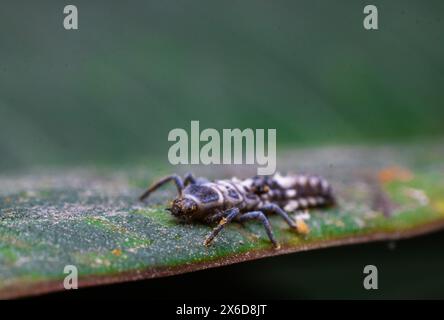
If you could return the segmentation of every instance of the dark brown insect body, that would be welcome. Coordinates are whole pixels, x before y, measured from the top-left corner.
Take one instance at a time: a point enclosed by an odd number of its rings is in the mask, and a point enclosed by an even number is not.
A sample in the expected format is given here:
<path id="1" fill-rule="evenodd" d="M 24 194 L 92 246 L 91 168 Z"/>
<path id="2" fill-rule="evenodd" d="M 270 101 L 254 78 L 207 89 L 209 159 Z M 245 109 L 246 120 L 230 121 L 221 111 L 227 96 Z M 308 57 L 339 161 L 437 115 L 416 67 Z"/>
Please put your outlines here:
<path id="1" fill-rule="evenodd" d="M 302 209 L 334 205 L 334 200 L 329 183 L 321 177 L 309 175 L 295 175 L 283 176 L 276 174 L 270 177 L 260 176 L 244 180 L 234 178 L 230 180 L 218 180 L 211 182 L 205 179 L 196 179 L 188 173 L 183 181 L 178 175 L 169 176 L 160 180 L 150 187 L 139 199 L 143 201 L 155 190 L 169 181 L 174 181 L 180 195 L 172 203 L 172 207 L 167 209 L 176 217 L 183 220 L 200 221 L 207 223 L 219 223 L 205 240 L 204 244 L 209 245 L 226 224 L 232 221 L 258 220 L 262 222 L 272 243 L 278 247 L 266 214 L 273 213 L 280 215 L 290 227 L 298 230 L 298 224 L 289 217 L 286 211 L 291 212 Z"/>

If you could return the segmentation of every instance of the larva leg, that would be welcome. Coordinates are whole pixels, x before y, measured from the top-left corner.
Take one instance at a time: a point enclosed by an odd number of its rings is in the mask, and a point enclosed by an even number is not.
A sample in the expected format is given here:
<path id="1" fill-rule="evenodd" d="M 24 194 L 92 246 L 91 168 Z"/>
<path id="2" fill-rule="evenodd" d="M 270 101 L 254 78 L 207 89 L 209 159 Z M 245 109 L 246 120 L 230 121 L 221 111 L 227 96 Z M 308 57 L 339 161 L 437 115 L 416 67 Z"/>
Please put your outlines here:
<path id="1" fill-rule="evenodd" d="M 280 247 L 273 234 L 270 223 L 268 219 L 264 213 L 260 211 L 252 211 L 239 216 L 238 220 L 241 222 L 249 220 L 259 220 L 263 225 L 270 240 L 273 244 L 276 249 L 279 249 Z"/>
<path id="2" fill-rule="evenodd" d="M 179 195 L 181 195 L 184 187 L 184 184 L 181 178 L 177 175 L 172 175 L 163 178 L 159 180 L 149 187 L 139 198 L 140 201 L 144 201 L 145 199 L 149 197 L 150 194 L 165 184 L 171 181 L 174 181 L 178 191 Z"/>
<path id="3" fill-rule="evenodd" d="M 210 216 L 208 216 L 205 220 L 206 223 L 213 223 L 219 220 L 227 215 L 227 211 L 219 211 L 214 214 Z"/>
<path id="4" fill-rule="evenodd" d="M 273 213 L 277 214 L 282 217 L 291 228 L 296 228 L 296 224 L 282 208 L 275 204 L 268 204 L 259 209 L 266 213 Z"/>
<path id="5" fill-rule="evenodd" d="M 206 238 L 204 241 L 204 245 L 207 246 L 211 244 L 211 243 L 214 239 L 220 232 L 224 228 L 226 224 L 230 223 L 234 218 L 240 214 L 240 212 L 238 208 L 233 208 L 228 210 L 227 210 L 222 214 L 223 216 L 219 223 L 213 230 Z"/>
<path id="6" fill-rule="evenodd" d="M 187 186 L 189 184 L 196 184 L 196 180 L 192 173 L 187 173 L 184 177 L 184 186 Z"/>

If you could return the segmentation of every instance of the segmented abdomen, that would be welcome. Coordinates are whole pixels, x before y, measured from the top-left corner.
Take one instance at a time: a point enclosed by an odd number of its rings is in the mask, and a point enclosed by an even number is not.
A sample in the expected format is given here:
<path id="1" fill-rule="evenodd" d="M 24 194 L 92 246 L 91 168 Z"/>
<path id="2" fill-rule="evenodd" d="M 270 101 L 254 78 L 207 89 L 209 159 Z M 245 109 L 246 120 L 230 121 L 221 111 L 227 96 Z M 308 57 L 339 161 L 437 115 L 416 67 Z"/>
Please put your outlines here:
<path id="1" fill-rule="evenodd" d="M 332 193 L 331 187 L 327 180 L 321 177 L 313 175 L 303 175 L 305 174 L 282 176 L 276 173 L 270 180 L 270 185 L 271 189 L 268 193 L 268 201 L 280 203 L 284 210 L 292 212 L 291 211 L 313 207 L 319 207 L 334 205 L 334 199 Z"/>
<path id="2" fill-rule="evenodd" d="M 296 175 L 282 176 L 277 174 L 271 177 L 259 177 L 243 180 L 234 178 L 230 180 L 219 180 L 188 186 L 184 191 L 184 196 L 191 198 L 198 204 L 201 212 L 218 209 L 225 210 L 235 206 L 242 211 L 260 210 L 264 206 L 270 203 L 278 204 L 286 211 L 290 212 L 301 209 L 328 206 L 334 204 L 334 200 L 330 185 L 325 179 L 318 176 L 310 175 Z M 258 193 L 253 186 L 258 185 L 267 186 L 269 190 L 263 193 Z"/>

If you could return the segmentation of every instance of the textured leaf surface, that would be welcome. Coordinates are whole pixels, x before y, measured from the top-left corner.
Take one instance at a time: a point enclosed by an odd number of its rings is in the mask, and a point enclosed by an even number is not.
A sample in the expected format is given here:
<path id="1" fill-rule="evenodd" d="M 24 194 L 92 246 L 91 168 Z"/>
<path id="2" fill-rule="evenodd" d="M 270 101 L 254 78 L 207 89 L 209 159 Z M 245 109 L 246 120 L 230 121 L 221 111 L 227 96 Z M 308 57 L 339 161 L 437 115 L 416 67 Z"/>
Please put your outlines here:
<path id="1" fill-rule="evenodd" d="M 173 188 L 161 192 L 149 206 L 138 203 L 136 199 L 143 187 L 155 177 L 171 171 L 153 172 L 150 167 L 100 171 L 89 169 L 75 169 L 4 176 L 0 178 L 0 297 L 14 297 L 62 289 L 65 265 L 78 266 L 81 286 L 169 275 L 273 255 L 328 246 L 410 236 L 438 229 L 444 225 L 444 174 L 442 162 L 444 149 L 440 143 L 421 147 L 329 148 L 286 152 L 281 155 L 279 166 L 282 170 L 304 171 L 322 174 L 332 182 L 340 205 L 327 211 L 312 210 L 310 219 L 306 221 L 311 231 L 306 237 L 293 233 L 278 217 L 272 217 L 271 221 L 278 240 L 283 245 L 280 250 L 273 250 L 260 224 L 230 225 L 217 239 L 212 247 L 206 248 L 201 243 L 212 227 L 204 225 L 179 223 L 164 210 L 165 204 L 174 196 Z M 220 178 L 248 175 L 252 170 L 248 168 L 210 170 L 206 168 L 195 168 L 197 174 Z"/>

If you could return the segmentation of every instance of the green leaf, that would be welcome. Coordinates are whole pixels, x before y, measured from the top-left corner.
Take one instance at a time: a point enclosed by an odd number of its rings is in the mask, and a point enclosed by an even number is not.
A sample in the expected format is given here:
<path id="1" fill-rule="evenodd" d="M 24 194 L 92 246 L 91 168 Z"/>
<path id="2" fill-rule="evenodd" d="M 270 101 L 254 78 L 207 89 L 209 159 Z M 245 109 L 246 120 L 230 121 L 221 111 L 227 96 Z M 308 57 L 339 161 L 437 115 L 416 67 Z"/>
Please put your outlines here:
<path id="1" fill-rule="evenodd" d="M 160 192 L 149 205 L 143 205 L 136 200 L 145 185 L 160 174 L 139 168 L 112 170 L 75 169 L 7 176 L 0 177 L 0 298 L 7 298 L 35 294 L 63 289 L 64 269 L 65 265 L 75 265 L 79 272 L 79 287 L 130 280 L 166 276 L 269 256 L 324 247 L 387 239 L 396 239 L 420 234 L 442 228 L 444 224 L 444 177 L 442 144 L 418 147 L 364 148 L 331 148 L 288 151 L 281 154 L 279 167 L 285 170 L 302 170 L 322 174 L 331 181 L 338 199 L 338 206 L 327 210 L 313 210 L 307 224 L 311 231 L 304 236 L 289 230 L 286 224 L 276 216 L 271 217 L 272 228 L 283 248 L 273 249 L 261 225 L 253 223 L 229 225 L 209 248 L 202 246 L 203 240 L 211 230 L 210 226 L 195 223 L 183 224 L 173 218 L 165 209 L 168 199 L 174 197 L 173 188 Z M 211 177 L 228 178 L 235 174 L 241 176 L 251 173 L 251 168 L 239 168 L 227 173 L 212 168 Z M 209 173 L 207 168 L 196 168 L 198 174 Z"/>

